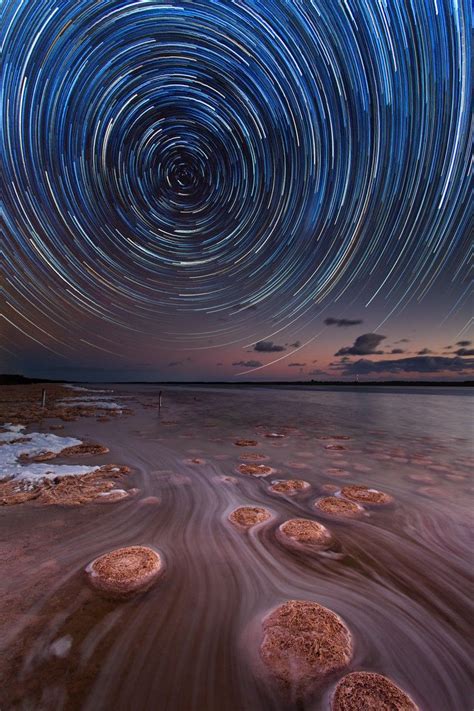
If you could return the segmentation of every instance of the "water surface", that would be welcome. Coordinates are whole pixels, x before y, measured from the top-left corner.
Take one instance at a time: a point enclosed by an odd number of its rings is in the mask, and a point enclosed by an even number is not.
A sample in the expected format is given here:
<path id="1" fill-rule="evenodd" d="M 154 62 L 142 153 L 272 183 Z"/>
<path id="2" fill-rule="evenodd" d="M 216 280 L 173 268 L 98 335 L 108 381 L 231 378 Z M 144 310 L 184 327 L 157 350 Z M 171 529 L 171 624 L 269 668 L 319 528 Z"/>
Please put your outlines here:
<path id="1" fill-rule="evenodd" d="M 271 608 L 288 599 L 309 599 L 331 608 L 344 619 L 355 638 L 355 654 L 349 670 L 373 670 L 391 677 L 427 711 L 468 711 L 471 707 L 469 625 L 472 618 L 472 526 L 472 400 L 464 390 L 329 390 L 200 388 L 192 387 L 163 388 L 163 409 L 158 413 L 158 386 L 114 386 L 114 397 L 126 396 L 134 414 L 104 422 L 84 418 L 66 425 L 63 433 L 107 444 L 111 454 L 84 463 L 115 462 L 133 467 L 130 483 L 141 491 L 123 503 L 66 508 L 26 504 L 3 509 L 0 523 L 2 559 L 3 633 L 5 655 L 2 709 L 168 709 L 173 711 L 280 710 L 295 708 L 260 674 L 257 651 L 260 620 Z M 135 544 L 154 545 L 166 559 L 166 574 L 150 592 L 135 600 L 119 603 L 101 599 L 85 584 L 83 569 L 94 557 L 117 547 Z M 313 506 L 327 484 L 339 485 L 358 483 L 379 488 L 395 496 L 395 506 L 369 512 L 359 521 L 343 522 L 324 518 Z M 275 537 L 275 529 L 286 519 L 301 516 L 324 522 L 338 539 L 334 554 L 308 554 L 289 550 Z M 270 523 L 243 534 L 228 523 L 227 515 L 239 505 L 262 505 L 275 515 Z M 263 453 L 277 473 L 266 478 L 253 478 L 237 473 L 240 456 L 252 450 Z M 276 478 L 303 478 L 312 485 L 309 491 L 287 499 L 267 489 Z M 297 708 L 325 710 L 338 674 Z M 346 449 L 334 452 L 325 448 L 335 434 L 352 438 L 336 441 Z M 257 439 L 258 447 L 245 449 L 233 445 L 238 438 Z M 285 431 L 285 438 L 266 438 L 265 433 Z M 159 497 L 159 503 L 142 503 L 147 497 Z"/>

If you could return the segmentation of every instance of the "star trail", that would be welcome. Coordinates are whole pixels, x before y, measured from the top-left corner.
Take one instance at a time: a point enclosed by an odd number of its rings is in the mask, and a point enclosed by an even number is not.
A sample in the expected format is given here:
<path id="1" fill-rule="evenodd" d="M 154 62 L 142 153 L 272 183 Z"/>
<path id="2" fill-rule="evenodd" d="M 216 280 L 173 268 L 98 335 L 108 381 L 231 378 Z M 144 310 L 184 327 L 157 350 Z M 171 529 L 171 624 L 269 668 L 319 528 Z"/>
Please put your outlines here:
<path id="1" fill-rule="evenodd" d="M 2 156 L 5 224 L 4 261 L 4 349 L 12 360 L 26 352 L 75 364 L 82 350 L 134 364 L 161 351 L 233 349 L 232 359 L 248 360 L 244 350 L 279 333 L 308 345 L 323 328 L 324 317 L 346 321 L 352 306 L 373 311 L 372 330 L 390 331 L 390 320 L 415 304 L 435 313 L 440 323 L 467 304 L 470 94 L 470 3 L 454 0 L 408 0 L 402 3 L 377 0 L 209 1 L 5 0 L 3 24 Z"/>

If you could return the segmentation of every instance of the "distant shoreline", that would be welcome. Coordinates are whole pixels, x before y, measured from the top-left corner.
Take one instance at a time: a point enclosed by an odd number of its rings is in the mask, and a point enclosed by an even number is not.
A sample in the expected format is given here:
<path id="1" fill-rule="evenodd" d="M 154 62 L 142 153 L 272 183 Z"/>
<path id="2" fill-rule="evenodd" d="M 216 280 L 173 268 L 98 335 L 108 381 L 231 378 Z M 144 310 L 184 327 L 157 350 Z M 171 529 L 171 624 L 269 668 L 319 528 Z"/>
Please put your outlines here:
<path id="1" fill-rule="evenodd" d="M 304 381 L 226 381 L 142 381 L 132 380 L 114 381 L 102 380 L 98 381 L 31 378 L 16 374 L 0 374 L 0 385 L 15 385 L 41 383 L 62 383 L 66 382 L 79 385 L 86 384 L 145 385 L 178 386 L 204 386 L 242 388 L 256 387 L 263 388 L 286 387 L 303 387 L 307 388 L 320 387 L 336 387 L 353 389 L 369 387 L 473 387 L 474 380 L 459 381 L 401 380 L 358 381 L 318 381 L 314 380 Z"/>

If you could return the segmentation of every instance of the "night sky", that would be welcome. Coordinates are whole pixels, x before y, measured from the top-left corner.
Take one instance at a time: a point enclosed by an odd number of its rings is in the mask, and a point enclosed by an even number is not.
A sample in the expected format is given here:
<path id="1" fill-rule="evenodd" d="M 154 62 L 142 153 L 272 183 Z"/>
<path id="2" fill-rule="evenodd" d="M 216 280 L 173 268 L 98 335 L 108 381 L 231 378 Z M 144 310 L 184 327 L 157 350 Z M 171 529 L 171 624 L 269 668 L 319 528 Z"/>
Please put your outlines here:
<path id="1" fill-rule="evenodd" d="M 4 0 L 4 80 L 2 96 L 2 175 L 6 221 L 0 371 L 63 379 L 226 380 L 397 378 L 467 379 L 474 371 L 474 348 L 468 278 L 470 115 L 470 1 L 442 0 L 215 0 Z"/>

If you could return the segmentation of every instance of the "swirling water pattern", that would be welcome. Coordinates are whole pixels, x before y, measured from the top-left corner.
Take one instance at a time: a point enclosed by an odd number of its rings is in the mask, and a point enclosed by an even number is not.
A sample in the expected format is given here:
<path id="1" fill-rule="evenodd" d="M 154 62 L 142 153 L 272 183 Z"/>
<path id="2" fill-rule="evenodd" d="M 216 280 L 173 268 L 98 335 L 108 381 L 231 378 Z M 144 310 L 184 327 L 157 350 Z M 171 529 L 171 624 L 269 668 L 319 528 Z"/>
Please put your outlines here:
<path id="1" fill-rule="evenodd" d="M 7 682 L 1 684 L 2 708 L 68 709 L 162 709 L 166 711 L 235 711 L 245 709 L 284 711 L 296 708 L 261 675 L 257 653 L 262 615 L 286 599 L 309 599 L 324 605 L 342 615 L 355 639 L 355 653 L 350 669 L 367 669 L 387 674 L 408 691 L 425 711 L 469 711 L 471 703 L 469 621 L 472 617 L 471 586 L 472 463 L 469 459 L 469 400 L 460 389 L 455 394 L 418 392 L 320 392 L 193 389 L 165 390 L 161 419 L 157 410 L 158 387 L 119 387 L 115 394 L 133 395 L 133 416 L 97 423 L 85 419 L 66 425 L 65 433 L 101 441 L 111 449 L 107 460 L 126 462 L 134 468 L 131 483 L 141 491 L 122 503 L 69 508 L 11 507 L 1 512 L 0 532 L 8 573 L 0 577 L 2 597 L 6 602 L 2 638 Z M 93 558 L 116 547 L 137 544 L 155 545 L 167 562 L 164 577 L 146 595 L 126 603 L 103 600 L 86 585 L 83 569 Z M 324 519 L 313 506 L 326 484 L 341 485 L 350 482 L 375 486 L 395 496 L 394 507 L 370 511 L 362 520 L 346 522 Z M 331 552 L 310 554 L 286 548 L 277 537 L 278 525 L 298 515 L 325 522 L 337 539 Z M 257 479 L 237 473 L 240 455 L 249 451 L 233 445 L 239 437 L 258 440 L 256 451 L 264 453 L 277 474 Z M 241 504 L 266 506 L 275 519 L 248 534 L 236 530 L 227 519 L 228 513 Z M 281 497 L 267 489 L 274 478 L 302 477 L 312 488 L 294 497 Z M 336 675 L 297 708 L 326 711 Z M 327 450 L 328 436 L 350 436 L 340 451 Z M 263 435 L 286 427 L 287 436 L 277 440 Z"/>
<path id="2" fill-rule="evenodd" d="M 366 303 L 382 295 L 395 310 L 413 298 L 422 298 L 441 277 L 444 283 L 465 273 L 468 205 L 470 2 L 443 0 L 384 3 L 378 0 L 302 1 L 120 0 L 5 0 L 4 11 L 3 167 L 5 178 L 9 318 L 19 330 L 61 354 L 69 352 L 71 317 L 84 344 L 97 342 L 100 333 L 110 339 L 100 347 L 107 350 L 141 334 L 170 343 L 207 344 L 208 336 L 190 318 L 222 312 L 241 313 L 231 324 L 211 323 L 217 342 L 249 337 L 249 307 L 258 305 L 263 319 L 273 318 L 279 327 L 314 314 L 314 303 L 362 292 Z"/>

